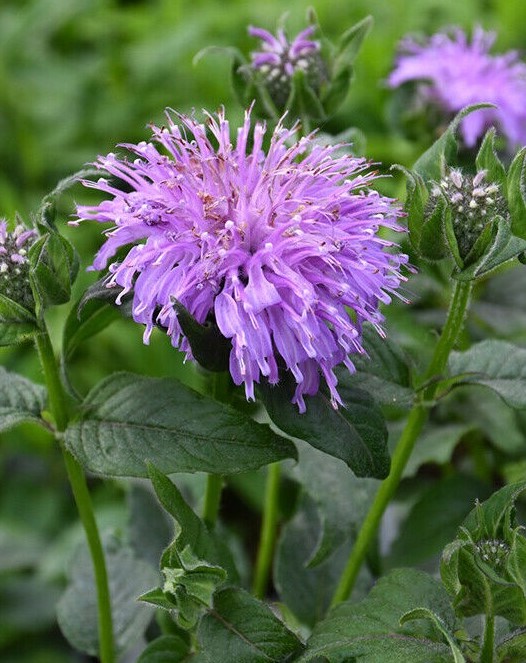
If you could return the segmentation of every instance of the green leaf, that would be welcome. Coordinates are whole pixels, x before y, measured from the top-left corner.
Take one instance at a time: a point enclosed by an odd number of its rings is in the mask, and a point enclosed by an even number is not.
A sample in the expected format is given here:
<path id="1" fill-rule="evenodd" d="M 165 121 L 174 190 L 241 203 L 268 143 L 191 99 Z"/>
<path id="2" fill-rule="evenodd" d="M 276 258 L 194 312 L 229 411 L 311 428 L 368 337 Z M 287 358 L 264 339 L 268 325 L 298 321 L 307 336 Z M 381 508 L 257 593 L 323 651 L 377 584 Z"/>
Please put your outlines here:
<path id="1" fill-rule="evenodd" d="M 486 133 L 476 157 L 476 168 L 478 172 L 483 170 L 487 170 L 486 182 L 496 183 L 500 186 L 503 193 L 506 191 L 506 172 L 504 167 L 497 154 L 495 144 L 496 130 L 492 126 Z"/>
<path id="2" fill-rule="evenodd" d="M 421 230 L 421 236 L 418 248 L 419 253 L 427 260 L 433 261 L 440 260 L 447 256 L 452 252 L 456 259 L 459 260 L 458 251 L 455 238 L 449 231 L 451 213 L 445 202 L 444 198 L 441 196 L 437 201 L 432 213 L 426 218 Z"/>
<path id="3" fill-rule="evenodd" d="M 179 552 L 188 547 L 199 557 L 207 560 L 223 567 L 228 571 L 229 577 L 234 582 L 238 577 L 231 558 L 221 539 L 207 528 L 203 521 L 198 517 L 186 502 L 175 484 L 154 466 L 149 463 L 148 468 L 149 475 L 157 497 L 166 512 L 170 514 L 177 524 L 176 531 L 176 548 Z"/>
<path id="4" fill-rule="evenodd" d="M 332 457 L 305 443 L 298 442 L 299 461 L 293 470 L 293 475 L 298 478 L 304 489 L 316 504 L 320 521 L 316 534 L 311 537 L 309 547 L 301 552 L 311 555 L 305 560 L 310 566 L 315 566 L 323 561 L 356 530 L 366 514 L 372 498 L 379 484 L 375 479 L 356 478 L 342 460 Z"/>
<path id="5" fill-rule="evenodd" d="M 345 31 L 338 40 L 336 46 L 335 59 L 335 69 L 339 67 L 340 63 L 345 64 L 352 64 L 359 52 L 363 41 L 373 26 L 373 17 L 369 15 Z"/>
<path id="6" fill-rule="evenodd" d="M 198 631 L 198 642 L 204 653 L 216 663 L 257 663 L 282 662 L 300 653 L 302 645 L 299 640 L 270 609 L 267 605 L 254 598 L 242 589 L 228 588 L 216 593 L 213 608 L 201 621 Z"/>
<path id="7" fill-rule="evenodd" d="M 435 555 L 439 555 L 444 547 L 455 535 L 459 526 L 470 511 L 476 499 L 486 497 L 489 491 L 485 484 L 467 474 L 454 474 L 435 483 L 421 494 L 410 510 L 400 527 L 397 537 L 392 545 L 387 562 L 389 567 L 404 566 L 415 566 Z"/>
<path id="8" fill-rule="evenodd" d="M 526 148 L 522 148 L 516 155 L 511 164 L 508 171 L 507 192 L 508 205 L 511 217 L 511 227 L 513 234 L 523 239 L 526 239 Z"/>
<path id="9" fill-rule="evenodd" d="M 232 349 L 232 345 L 231 341 L 222 335 L 215 322 L 210 322 L 203 325 L 198 322 L 180 302 L 173 300 L 173 304 L 177 314 L 178 321 L 181 327 L 183 333 L 189 341 L 194 359 L 207 370 L 216 372 L 227 371 L 229 367 L 230 353 Z"/>
<path id="10" fill-rule="evenodd" d="M 409 170 L 403 166 L 397 164 L 392 167 L 400 171 L 405 175 L 406 179 L 407 194 L 406 195 L 405 210 L 407 214 L 407 220 L 409 236 L 413 248 L 419 252 L 423 226 L 424 222 L 424 211 L 429 195 L 428 191 L 421 176 Z"/>
<path id="11" fill-rule="evenodd" d="M 449 629 L 445 627 L 441 618 L 435 613 L 427 608 L 416 608 L 403 615 L 399 623 L 402 625 L 410 621 L 421 619 L 430 619 L 437 628 L 443 634 L 449 645 L 453 654 L 453 659 L 454 663 L 465 663 L 466 660 L 462 654 L 456 642 L 453 634 Z"/>
<path id="12" fill-rule="evenodd" d="M 30 340 L 34 334 L 38 331 L 37 322 L 33 313 L 29 311 L 19 304 L 1 294 L 0 295 L 0 346 L 7 346 L 16 344 Z"/>
<path id="13" fill-rule="evenodd" d="M 113 541 L 106 549 L 106 556 L 113 620 L 114 637 L 117 651 L 121 653 L 125 652 L 141 637 L 152 617 L 152 609 L 137 601 L 137 597 L 156 581 L 157 573 L 150 565 L 136 558 L 130 550 Z M 91 655 L 96 655 L 98 651 L 97 602 L 92 563 L 87 549 L 83 548 L 80 554 L 76 555 L 70 572 L 70 583 L 57 605 L 57 616 L 61 630 L 70 643 L 76 648 Z"/>
<path id="14" fill-rule="evenodd" d="M 9 372 L 0 366 L 0 431 L 4 431 L 24 422 L 34 422 L 43 424 L 40 413 L 44 410 L 47 396 L 45 388 L 15 373 Z"/>
<path id="15" fill-rule="evenodd" d="M 482 504 L 478 503 L 465 520 L 456 539 L 444 549 L 441 565 L 441 573 L 444 584 L 454 597 L 457 610 L 464 615 L 491 614 L 501 616 L 513 623 L 522 625 L 526 623 L 526 597 L 523 571 L 519 568 L 525 563 L 526 547 L 521 528 L 516 527 L 514 503 L 517 498 L 526 488 L 526 481 L 503 487 Z"/>
<path id="16" fill-rule="evenodd" d="M 228 548 L 213 532 L 209 532 L 206 526 L 186 503 L 176 486 L 163 474 L 152 465 L 148 465 L 149 474 L 157 496 L 164 509 L 174 518 L 176 526 L 175 539 L 162 554 L 160 566 L 164 577 L 163 587 L 147 593 L 140 598 L 159 606 L 173 613 L 177 623 L 182 629 L 192 629 L 200 618 L 205 608 L 211 607 L 213 596 L 218 587 L 222 585 L 228 576 L 231 583 L 239 579 Z"/>
<path id="17" fill-rule="evenodd" d="M 370 393 L 378 404 L 406 408 L 411 408 L 415 396 L 411 384 L 411 372 L 408 358 L 397 344 L 379 335 L 371 325 L 364 325 L 362 339 L 366 355 L 354 355 L 352 359 L 357 373 L 351 374 L 344 369 L 337 374 L 341 384 L 360 388 Z"/>
<path id="18" fill-rule="evenodd" d="M 320 539 L 320 532 L 324 531 L 324 542 L 328 541 L 327 522 L 323 522 L 321 509 L 308 494 L 304 494 L 301 498 L 296 514 L 282 528 L 277 547 L 274 565 L 274 583 L 281 600 L 300 622 L 312 628 L 326 614 L 349 555 L 351 542 L 349 535 L 345 542 L 328 554 L 322 542 L 318 543 L 316 559 L 313 558 L 313 548 Z M 359 576 L 353 596 L 365 594 L 372 582 L 370 575 L 364 567 Z M 349 511 L 354 507 L 351 501 L 347 506 Z M 370 482 L 374 480 L 360 480 Z"/>
<path id="19" fill-rule="evenodd" d="M 180 637 L 176 635 L 162 635 L 151 642 L 143 651 L 137 660 L 137 663 L 183 663 L 186 661 L 190 661 L 192 656 L 189 652 L 188 644 Z"/>
<path id="20" fill-rule="evenodd" d="M 456 620 L 449 598 L 440 583 L 425 573 L 411 569 L 400 569 L 390 573 L 379 580 L 367 598 L 357 603 L 348 601 L 336 606 L 325 619 L 316 625 L 308 642 L 306 652 L 297 661 L 309 661 L 320 657 L 330 662 L 357 659 L 364 663 L 377 663 L 384 660 L 393 663 L 452 663 L 450 644 L 444 641 L 444 628 L 451 634 L 456 631 Z M 422 621 L 400 624 L 402 617 L 417 608 L 429 610 L 437 616 L 441 623 L 440 630 L 433 622 Z"/>
<path id="21" fill-rule="evenodd" d="M 310 86 L 304 71 L 300 69 L 296 69 L 291 80 L 291 91 L 286 104 L 286 109 L 292 118 L 300 118 L 305 127 L 311 127 L 311 120 L 321 120 L 325 118 L 325 110 L 318 96 Z"/>
<path id="22" fill-rule="evenodd" d="M 127 373 L 119 373 L 105 379 L 89 393 L 84 402 L 82 418 L 70 424 L 65 433 L 65 444 L 86 468 L 96 473 L 114 476 L 147 476 L 146 461 L 162 468 L 167 473 L 201 471 L 226 474 L 249 470 L 288 457 L 295 457 L 296 451 L 292 443 L 277 436 L 265 425 L 255 423 L 252 419 L 228 406 L 201 395 L 173 379 L 155 379 Z"/>
<path id="23" fill-rule="evenodd" d="M 462 109 L 451 122 L 446 130 L 442 135 L 415 163 L 412 170 L 421 176 L 425 181 L 430 180 L 438 181 L 441 177 L 441 165 L 444 161 L 449 164 L 455 159 L 457 148 L 456 132 L 462 120 L 471 113 L 481 109 L 493 107 L 491 104 L 483 103 L 468 106 Z"/>
<path id="24" fill-rule="evenodd" d="M 337 386 L 345 406 L 335 411 L 328 395 L 321 391 L 315 396 L 306 398 L 306 413 L 299 414 L 296 407 L 291 402 L 291 386 L 282 381 L 278 386 L 261 385 L 260 393 L 271 420 L 286 434 L 305 441 L 324 452 L 342 460 L 350 467 L 357 476 L 365 476 L 377 478 L 385 478 L 389 471 L 390 462 L 387 450 L 387 432 L 382 414 L 372 398 L 367 392 L 347 386 L 344 382 Z"/>
<path id="25" fill-rule="evenodd" d="M 34 298 L 40 309 L 45 309 L 49 306 L 68 302 L 71 295 L 71 286 L 76 276 L 78 269 L 78 258 L 74 249 L 68 240 L 56 232 L 48 232 L 32 244 L 28 252 L 28 258 L 30 265 L 29 275 Z"/>
<path id="26" fill-rule="evenodd" d="M 526 240 L 512 236 L 509 223 L 500 217 L 495 217 L 494 222 L 496 229 L 496 235 L 492 245 L 489 249 L 482 257 L 472 264 L 462 269 L 455 270 L 452 274 L 453 278 L 464 281 L 473 280 L 487 275 L 493 271 L 511 260 L 520 256 L 526 249 Z"/>
<path id="27" fill-rule="evenodd" d="M 523 663 L 526 659 L 526 629 L 522 628 L 509 633 L 496 641 L 496 651 L 498 663 Z"/>
<path id="28" fill-rule="evenodd" d="M 127 496 L 127 501 L 129 516 L 128 528 L 130 545 L 137 557 L 150 563 L 153 567 L 157 567 L 163 551 L 172 539 L 173 533 L 173 525 L 172 520 L 160 506 L 152 490 L 145 485 L 137 483 L 130 486 Z"/>
<path id="29" fill-rule="evenodd" d="M 526 350 L 504 341 L 498 340 L 486 340 L 474 345 L 467 351 L 452 353 L 449 360 L 449 369 L 452 374 L 463 376 L 460 383 L 465 383 L 482 385 L 492 389 L 510 406 L 519 409 L 526 408 Z"/>

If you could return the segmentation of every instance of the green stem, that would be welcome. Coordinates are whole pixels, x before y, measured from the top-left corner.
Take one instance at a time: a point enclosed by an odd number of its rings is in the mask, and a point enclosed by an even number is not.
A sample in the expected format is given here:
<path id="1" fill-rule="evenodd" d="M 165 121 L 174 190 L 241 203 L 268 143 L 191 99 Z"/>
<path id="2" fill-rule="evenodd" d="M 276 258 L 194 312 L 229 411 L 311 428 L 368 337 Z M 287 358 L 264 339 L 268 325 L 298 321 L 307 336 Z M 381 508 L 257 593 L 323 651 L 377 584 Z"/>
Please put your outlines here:
<path id="1" fill-rule="evenodd" d="M 495 626 L 495 622 L 493 614 L 486 614 L 483 644 L 480 657 L 480 663 L 494 663 L 494 646 Z"/>
<path id="2" fill-rule="evenodd" d="M 438 389 L 438 383 L 432 380 L 443 373 L 450 353 L 462 328 L 469 302 L 472 286 L 471 282 L 455 281 L 455 284 L 446 321 L 429 366 L 424 376 L 424 383 L 430 382 L 421 393 L 410 413 L 403 432 L 392 456 L 390 475 L 382 482 L 359 532 L 346 566 L 341 577 L 331 604 L 336 605 L 349 597 L 368 550 L 375 537 L 383 515 L 398 487 L 404 470 L 418 437 L 427 420 L 430 406 Z"/>
<path id="3" fill-rule="evenodd" d="M 98 615 L 98 628 L 100 655 L 101 663 L 113 663 L 114 659 L 113 632 L 111 608 L 107 573 L 104 555 L 89 492 L 83 470 L 74 457 L 62 446 L 63 455 L 68 476 L 80 519 L 84 528 L 93 564 L 97 593 Z M 58 433 L 62 433 L 66 429 L 69 418 L 68 399 L 63 387 L 52 345 L 47 331 L 44 327 L 36 336 L 36 344 L 44 373 L 48 392 L 49 406 Z"/>
<path id="4" fill-rule="evenodd" d="M 208 474 L 203 509 L 203 519 L 210 529 L 214 527 L 217 520 L 223 483 L 223 477 L 220 475 Z"/>
<path id="5" fill-rule="evenodd" d="M 268 466 L 265 494 L 262 526 L 253 584 L 253 593 L 256 598 L 264 598 L 268 584 L 274 550 L 278 520 L 278 509 L 281 468 L 279 463 L 274 463 Z"/>

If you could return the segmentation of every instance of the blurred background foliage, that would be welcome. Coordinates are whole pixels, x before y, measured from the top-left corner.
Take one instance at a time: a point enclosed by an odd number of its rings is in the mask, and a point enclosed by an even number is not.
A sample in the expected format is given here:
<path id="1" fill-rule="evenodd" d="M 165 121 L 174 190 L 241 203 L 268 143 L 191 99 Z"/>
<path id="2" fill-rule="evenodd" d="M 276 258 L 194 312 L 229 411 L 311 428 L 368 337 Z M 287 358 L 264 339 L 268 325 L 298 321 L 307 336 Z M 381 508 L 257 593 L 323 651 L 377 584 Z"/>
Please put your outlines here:
<path id="1" fill-rule="evenodd" d="M 400 38 L 409 32 L 431 33 L 454 23 L 470 32 L 475 24 L 498 31 L 496 50 L 526 49 L 526 2 L 494 0 L 351 0 L 297 0 L 250 3 L 241 0 L 2 0 L 0 7 L 0 215 L 12 220 L 16 212 L 29 219 L 43 197 L 61 179 L 123 142 L 136 142 L 149 137 L 149 123 L 162 123 L 166 106 L 184 112 L 225 106 L 233 126 L 242 114 L 229 87 L 230 60 L 214 52 L 193 65 L 193 57 L 206 46 L 236 46 L 247 54 L 257 45 L 246 33 L 249 24 L 273 30 L 286 10 L 288 32 L 293 35 L 305 26 L 307 8 L 313 4 L 324 34 L 332 40 L 369 13 L 375 22 L 356 61 L 354 82 L 347 100 L 324 129 L 334 134 L 355 126 L 366 135 L 365 155 L 387 167 L 394 162 L 410 165 L 426 145 L 406 138 L 392 125 L 392 93 L 384 85 Z M 81 537 L 58 451 L 44 433 L 28 425 L 2 436 L 0 446 L 0 659 L 6 662 L 51 663 L 86 659 L 70 650 L 55 626 L 55 603 L 60 593 L 69 556 Z M 72 379 L 82 392 L 112 370 L 128 370 L 155 375 L 181 375 L 181 358 L 163 334 L 154 334 L 150 347 L 142 346 L 142 329 L 124 319 L 81 347 Z M 451 485 L 466 486 L 464 478 L 450 479 L 456 457 L 465 472 L 466 447 L 475 459 L 472 481 L 488 486 L 495 466 L 520 474 L 524 424 L 521 417 L 507 423 L 508 448 L 497 444 L 488 458 L 482 446 L 481 435 L 460 417 L 449 455 L 432 477 L 444 476 L 443 497 L 451 492 Z M 525 278 L 503 274 L 485 290 L 475 308 L 472 337 L 488 332 L 520 342 L 526 340 Z M 445 276 L 437 269 L 424 273 L 411 294 L 416 306 L 409 310 L 393 308 L 388 314 L 401 342 L 414 351 L 426 354 L 426 326 L 436 323 L 437 307 L 443 306 Z M 59 223 L 81 254 L 81 273 L 76 286 L 77 298 L 96 277 L 85 270 L 100 242 L 100 227 L 95 224 L 73 229 L 66 226 L 75 200 L 84 200 L 88 194 L 78 186 L 60 200 Z M 92 481 L 100 522 L 127 537 L 125 501 L 128 488 L 124 483 Z M 0 350 L 3 365 L 41 382 L 32 346 Z M 256 519 L 260 496 L 261 476 L 233 480 L 230 490 L 244 497 L 246 508 L 240 518 Z M 443 529 L 453 530 L 470 508 L 471 483 L 463 507 L 454 509 L 455 523 L 442 523 L 425 552 L 417 550 L 410 562 L 422 562 L 445 544 Z M 430 477 L 418 481 L 414 476 L 407 480 L 411 495 L 425 495 L 417 517 L 425 524 L 436 500 L 426 496 Z M 391 563 L 398 563 L 415 544 L 409 531 L 407 542 L 399 538 L 391 550 Z M 58 337 L 61 323 L 71 304 L 54 310 L 52 318 Z M 452 404 L 445 400 L 437 416 L 451 419 L 459 400 Z"/>

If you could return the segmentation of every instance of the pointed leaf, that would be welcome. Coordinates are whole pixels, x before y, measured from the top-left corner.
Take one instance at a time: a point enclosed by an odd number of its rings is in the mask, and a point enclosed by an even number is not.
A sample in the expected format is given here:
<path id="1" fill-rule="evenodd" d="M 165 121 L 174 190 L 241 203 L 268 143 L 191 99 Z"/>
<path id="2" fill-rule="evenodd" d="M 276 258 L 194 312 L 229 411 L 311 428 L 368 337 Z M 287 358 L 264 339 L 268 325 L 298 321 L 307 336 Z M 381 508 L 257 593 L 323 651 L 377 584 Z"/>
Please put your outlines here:
<path id="1" fill-rule="evenodd" d="M 507 193 L 508 205 L 511 217 L 511 227 L 513 234 L 523 239 L 526 239 L 526 148 L 522 148 L 517 154 L 512 162 L 508 171 L 508 184 Z"/>
<path id="2" fill-rule="evenodd" d="M 290 386 L 283 382 L 276 386 L 263 385 L 260 391 L 269 415 L 273 422 L 286 434 L 305 441 L 324 452 L 342 460 L 350 467 L 357 476 L 384 478 L 388 474 L 390 463 L 387 451 L 387 432 L 381 411 L 367 392 L 348 386 L 342 382 L 338 388 L 345 406 L 335 410 L 326 394 L 320 391 L 315 397 L 306 397 L 306 413 L 299 414 L 296 407 L 290 402 Z"/>
<path id="3" fill-rule="evenodd" d="M 451 163 L 456 155 L 457 147 L 456 133 L 459 126 L 463 119 L 468 115 L 481 109 L 493 107 L 492 104 L 482 103 L 468 106 L 462 109 L 451 122 L 446 130 L 438 140 L 417 160 L 412 169 L 426 181 L 429 180 L 439 181 L 441 174 L 441 164 L 445 158 L 445 163 Z"/>
<path id="4" fill-rule="evenodd" d="M 247 416 L 230 407 L 203 396 L 173 379 L 156 379 L 125 373 L 119 373 L 105 379 L 89 393 L 84 402 L 82 419 L 70 424 L 65 433 L 65 444 L 86 468 L 96 473 L 114 476 L 147 476 L 146 461 L 162 467 L 166 473 L 202 471 L 225 474 L 244 471 L 296 455 L 294 446 L 288 441 L 277 437 L 267 426 L 256 423 Z"/>
<path id="5" fill-rule="evenodd" d="M 16 302 L 0 294 L 0 346 L 7 346 L 29 341 L 38 330 L 35 315 Z"/>
<path id="6" fill-rule="evenodd" d="M 352 64 L 358 53 L 365 38 L 373 26 L 373 17 L 369 15 L 345 31 L 339 39 L 336 45 L 336 50 L 335 59 L 336 57 L 335 67 L 338 68 L 341 64 Z"/>
<path id="7" fill-rule="evenodd" d="M 254 598 L 242 589 L 228 588 L 216 593 L 213 608 L 201 621 L 198 631 L 198 641 L 204 653 L 212 657 L 215 663 L 267 663 L 271 662 L 280 663 L 300 653 L 302 646 L 300 641 L 270 609 L 267 605 Z"/>
<path id="8" fill-rule="evenodd" d="M 183 663 L 191 660 L 191 656 L 188 644 L 180 637 L 176 635 L 163 635 L 149 643 L 137 660 L 137 663 Z"/>
<path id="9" fill-rule="evenodd" d="M 33 421 L 42 424 L 41 413 L 45 409 L 46 398 L 46 391 L 44 387 L 33 383 L 29 380 L 15 373 L 9 372 L 0 366 L 0 431 L 5 431 L 20 423 Z"/>
<path id="10" fill-rule="evenodd" d="M 449 368 L 453 375 L 462 375 L 462 383 L 477 384 L 491 388 L 510 406 L 519 409 L 526 408 L 526 350 L 504 341 L 498 340 L 486 340 L 472 346 L 469 350 L 462 352 L 453 352 L 450 357 Z"/>
<path id="11" fill-rule="evenodd" d="M 68 240 L 56 232 L 49 232 L 41 237 L 32 244 L 28 252 L 28 259 L 30 263 L 30 279 L 34 297 L 40 308 L 44 309 L 51 305 L 60 304 L 68 302 L 71 295 L 71 286 L 76 276 L 78 269 L 78 257 L 75 250 Z"/>
<path id="12" fill-rule="evenodd" d="M 364 663 L 377 663 L 385 660 L 394 663 L 451 663 L 451 647 L 444 642 L 443 628 L 452 633 L 456 628 L 456 619 L 448 597 L 440 583 L 425 573 L 411 569 L 398 569 L 380 579 L 367 598 L 357 603 L 349 601 L 343 603 L 334 608 L 325 619 L 316 625 L 308 642 L 306 653 L 297 660 L 304 662 L 321 657 L 328 662 L 357 659 Z M 421 621 L 399 624 L 404 615 L 417 608 L 432 611 L 440 619 L 442 628 L 438 629 L 433 623 Z"/>
<path id="13" fill-rule="evenodd" d="M 476 157 L 476 167 L 477 171 L 487 170 L 486 182 L 498 183 L 503 193 L 506 191 L 506 172 L 504 167 L 497 154 L 495 144 L 496 130 L 492 126 L 486 133 Z"/>

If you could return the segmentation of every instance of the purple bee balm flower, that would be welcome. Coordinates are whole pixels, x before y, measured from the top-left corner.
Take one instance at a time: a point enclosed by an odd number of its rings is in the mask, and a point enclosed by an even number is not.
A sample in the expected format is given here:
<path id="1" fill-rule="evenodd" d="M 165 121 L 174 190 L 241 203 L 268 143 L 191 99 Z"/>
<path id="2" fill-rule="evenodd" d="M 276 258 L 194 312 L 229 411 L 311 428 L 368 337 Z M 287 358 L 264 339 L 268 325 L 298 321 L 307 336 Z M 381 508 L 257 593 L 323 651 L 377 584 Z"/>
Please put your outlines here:
<path id="1" fill-rule="evenodd" d="M 503 132 L 512 147 L 526 145 L 526 64 L 520 61 L 516 52 L 512 51 L 499 55 L 489 55 L 495 39 L 495 33 L 486 33 L 480 27 L 475 29 L 470 44 L 463 30 L 454 27 L 449 33 L 439 33 L 432 36 L 427 43 L 421 44 L 410 38 L 403 39 L 395 68 L 388 79 L 388 84 L 393 88 L 409 81 L 421 82 L 419 90 L 425 100 L 439 107 L 449 114 L 453 114 L 468 105 L 484 102 L 494 103 L 497 108 L 477 111 L 464 118 L 461 125 L 461 132 L 466 146 L 472 147 L 490 125 L 495 125 Z"/>
<path id="2" fill-rule="evenodd" d="M 308 65 L 308 59 L 312 53 L 320 50 L 319 42 L 308 39 L 316 30 L 316 26 L 311 25 L 296 36 L 293 41 L 289 42 L 283 30 L 279 29 L 276 36 L 263 29 L 251 26 L 248 29 L 249 35 L 261 39 L 263 52 L 252 52 L 252 63 L 255 68 L 263 69 L 266 73 L 274 68 L 278 75 L 285 75 L 290 78 L 296 69 L 306 70 Z"/>
<path id="3" fill-rule="evenodd" d="M 252 129 L 249 111 L 233 145 L 228 122 L 221 111 L 217 117 L 207 116 L 207 127 L 188 117 L 168 115 L 167 128 L 153 127 L 153 142 L 125 146 L 136 158 L 132 161 L 114 154 L 99 158 L 97 166 L 125 183 L 126 192 L 105 178 L 84 183 L 111 196 L 96 206 L 78 206 L 77 219 L 112 223 L 106 240 L 94 260 L 92 269 L 109 269 L 108 287 L 121 286 L 123 294 L 133 291 L 133 318 L 146 326 L 144 337 L 146 344 L 155 324 L 164 327 L 175 345 L 192 360 L 191 346 L 182 331 L 173 303 L 175 298 L 201 323 L 214 318 L 222 335 L 231 341 L 229 370 L 236 385 L 244 383 L 247 399 L 254 399 L 254 384 L 265 378 L 272 384 L 279 382 L 281 370 L 288 369 L 298 383 L 293 400 L 304 413 L 304 395 L 316 394 L 322 375 L 329 387 L 335 408 L 340 401 L 334 368 L 342 362 L 352 371 L 352 353 L 362 353 L 361 326 L 367 320 L 381 332 L 380 302 L 387 302 L 402 280 L 399 270 L 407 256 L 385 250 L 393 243 L 377 235 L 381 226 L 401 230 L 396 220 L 402 213 L 392 200 L 366 188 L 378 175 L 369 171 L 365 159 L 336 155 L 337 147 L 316 145 L 309 137 L 293 143 L 295 131 L 279 124 L 271 136 L 268 151 L 262 150 L 266 127 L 258 122 Z M 120 261 L 109 262 L 122 247 L 129 247 Z"/>
<path id="4" fill-rule="evenodd" d="M 304 72 L 308 83 L 314 92 L 319 92 L 322 84 L 328 80 L 325 64 L 320 54 L 321 47 L 319 42 L 309 39 L 318 27 L 312 24 L 296 36 L 292 42 L 289 41 L 283 29 L 279 29 L 276 36 L 263 29 L 250 26 L 247 30 L 251 36 L 261 39 L 262 45 L 262 50 L 251 54 L 253 69 L 259 72 L 265 85 L 268 89 L 270 95 L 279 109 L 284 109 L 291 90 L 291 79 L 296 71 L 300 70 Z"/>

